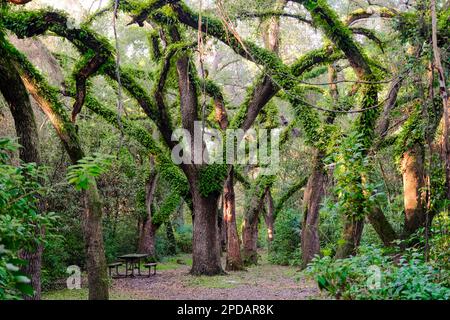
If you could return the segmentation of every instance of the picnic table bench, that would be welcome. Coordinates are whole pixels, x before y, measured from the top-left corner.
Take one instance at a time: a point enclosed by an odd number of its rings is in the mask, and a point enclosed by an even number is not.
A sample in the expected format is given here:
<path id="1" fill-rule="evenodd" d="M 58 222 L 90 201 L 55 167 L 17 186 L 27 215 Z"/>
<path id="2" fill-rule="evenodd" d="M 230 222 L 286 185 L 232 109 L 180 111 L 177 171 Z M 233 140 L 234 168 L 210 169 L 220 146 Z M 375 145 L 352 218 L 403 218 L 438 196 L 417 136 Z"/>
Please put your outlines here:
<path id="1" fill-rule="evenodd" d="M 114 263 L 108 264 L 109 276 L 112 277 L 113 277 L 112 274 L 112 269 L 114 269 L 115 267 L 116 272 L 116 276 L 120 276 L 120 274 L 118 270 L 119 266 L 121 266 L 124 264 L 120 262 L 116 262 Z"/>
<path id="2" fill-rule="evenodd" d="M 156 273 L 156 269 L 157 263 L 147 263 L 143 265 L 145 266 L 144 267 L 148 269 L 149 273 L 148 272 L 148 277 L 152 276 L 150 275 L 155 275 Z M 153 273 L 151 273 L 152 267 L 153 269 Z"/>
<path id="3" fill-rule="evenodd" d="M 122 262 L 116 262 L 108 264 L 109 274 L 110 277 L 136 277 L 135 272 L 137 269 L 137 275 L 141 276 L 141 260 L 149 256 L 147 254 L 132 253 L 134 254 L 128 254 L 117 257 Z M 145 263 L 143 266 L 148 269 L 149 273 L 148 272 L 148 277 L 156 274 L 156 269 L 157 263 Z M 118 268 L 124 264 L 125 262 L 125 275 L 120 274 Z M 112 270 L 115 269 L 115 276 L 112 275 Z M 129 275 L 129 270 L 131 272 Z"/>

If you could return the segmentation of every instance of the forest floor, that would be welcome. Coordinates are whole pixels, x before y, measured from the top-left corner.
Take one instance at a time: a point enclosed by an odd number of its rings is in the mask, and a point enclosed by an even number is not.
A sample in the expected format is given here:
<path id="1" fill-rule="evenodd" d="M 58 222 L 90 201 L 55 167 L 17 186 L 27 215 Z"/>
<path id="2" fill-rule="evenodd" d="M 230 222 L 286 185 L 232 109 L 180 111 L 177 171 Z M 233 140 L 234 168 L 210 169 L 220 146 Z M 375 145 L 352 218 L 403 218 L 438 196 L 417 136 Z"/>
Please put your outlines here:
<path id="1" fill-rule="evenodd" d="M 148 278 L 144 277 L 113 279 L 110 291 L 110 298 L 124 300 L 205 300 L 209 299 L 216 300 L 234 299 L 239 300 L 262 300 L 267 299 L 272 300 L 283 299 L 297 300 L 320 299 L 321 295 L 314 281 L 303 274 L 297 267 L 272 265 L 267 260 L 266 252 L 261 252 L 260 262 L 257 266 L 249 267 L 246 271 L 228 272 L 227 275 L 210 277 L 206 276 L 197 277 L 189 275 L 189 271 L 192 260 L 190 255 L 179 255 L 165 259 L 158 264 L 157 274 Z M 56 300 L 87 299 L 87 289 L 83 288 L 79 290 L 57 290 L 44 293 L 43 299 Z M 85 278 L 82 283 L 86 283 Z"/>

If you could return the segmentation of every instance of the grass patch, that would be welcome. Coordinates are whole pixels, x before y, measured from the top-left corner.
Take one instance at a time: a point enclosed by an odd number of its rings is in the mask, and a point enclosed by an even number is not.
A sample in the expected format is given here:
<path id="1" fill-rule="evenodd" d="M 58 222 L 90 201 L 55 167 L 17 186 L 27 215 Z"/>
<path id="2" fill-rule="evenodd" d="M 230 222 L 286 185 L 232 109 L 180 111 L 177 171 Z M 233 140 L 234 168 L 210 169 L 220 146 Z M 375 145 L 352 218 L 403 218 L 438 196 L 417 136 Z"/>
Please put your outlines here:
<path id="1" fill-rule="evenodd" d="M 88 300 L 88 296 L 89 296 L 87 288 L 82 288 L 80 289 L 74 289 L 72 290 L 68 289 L 56 290 L 45 292 L 43 292 L 42 296 L 42 300 Z M 120 292 L 115 292 L 109 289 L 110 300 L 129 300 L 134 298 L 128 294 Z"/>
<path id="2" fill-rule="evenodd" d="M 179 268 L 183 266 L 192 266 L 192 259 L 190 255 L 184 254 L 182 255 L 178 255 L 170 257 L 163 258 L 159 263 L 158 261 L 157 270 L 174 270 Z"/>
<path id="3" fill-rule="evenodd" d="M 211 288 L 218 289 L 223 289 L 234 288 L 241 284 L 237 279 L 224 275 L 219 276 L 188 276 L 185 282 L 185 285 L 193 287 Z"/>
<path id="4" fill-rule="evenodd" d="M 76 289 L 72 290 L 66 289 L 53 291 L 45 292 L 42 295 L 42 299 L 45 300 L 87 300 L 88 298 L 88 290 L 87 288 L 83 288 L 81 289 Z"/>

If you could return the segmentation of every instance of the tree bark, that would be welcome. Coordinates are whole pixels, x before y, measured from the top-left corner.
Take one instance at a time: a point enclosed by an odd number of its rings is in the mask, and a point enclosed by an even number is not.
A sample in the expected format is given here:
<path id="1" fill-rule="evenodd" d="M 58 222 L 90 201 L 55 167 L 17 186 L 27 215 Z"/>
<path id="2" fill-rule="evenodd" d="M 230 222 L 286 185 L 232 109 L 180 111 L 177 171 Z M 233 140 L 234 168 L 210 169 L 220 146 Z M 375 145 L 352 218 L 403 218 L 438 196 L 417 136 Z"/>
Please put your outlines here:
<path id="1" fill-rule="evenodd" d="M 341 259 L 349 257 L 351 255 L 356 255 L 356 251 L 360 243 L 364 225 L 364 219 L 360 217 L 346 217 L 344 226 L 344 230 L 342 239 L 343 243 L 338 247 L 335 257 L 337 259 Z"/>
<path id="2" fill-rule="evenodd" d="M 305 189 L 303 203 L 303 219 L 301 237 L 302 259 L 302 268 L 306 268 L 309 263 L 311 262 L 315 255 L 320 254 L 320 241 L 318 228 L 319 224 L 321 202 L 325 194 L 325 187 L 327 180 L 327 173 L 325 169 L 323 161 L 325 157 L 325 151 L 317 149 L 315 155 L 313 166 L 313 172 L 309 178 Z M 334 65 L 329 65 L 328 70 L 329 92 L 336 109 L 339 97 L 338 87 L 336 83 L 337 79 L 337 72 Z M 336 113 L 331 112 L 326 119 L 326 124 L 331 124 L 335 122 Z"/>
<path id="3" fill-rule="evenodd" d="M 248 265 L 257 264 L 258 258 L 257 250 L 258 230 L 258 226 L 259 214 L 254 216 L 252 220 L 248 219 L 244 219 L 242 229 L 243 249 L 242 254 L 243 264 Z"/>
<path id="4" fill-rule="evenodd" d="M 310 263 L 314 256 L 320 253 L 320 246 L 318 226 L 319 226 L 319 212 L 322 199 L 325 193 L 325 189 L 324 186 L 327 180 L 327 175 L 323 163 L 324 153 L 317 150 L 315 155 L 313 171 L 309 179 L 304 192 L 303 207 L 303 220 L 301 234 L 302 262 L 302 268 L 304 268 Z"/>
<path id="5" fill-rule="evenodd" d="M 144 220 L 141 229 L 141 235 L 139 243 L 139 253 L 144 253 L 148 255 L 150 259 L 155 259 L 156 257 L 156 251 L 155 247 L 156 243 L 156 233 L 159 228 L 159 226 L 147 221 L 147 220 L 148 219 Z"/>
<path id="6" fill-rule="evenodd" d="M 101 300 L 108 299 L 108 279 L 106 258 L 104 252 L 103 234 L 102 227 L 102 206 L 99 194 L 96 186 L 94 186 L 84 192 L 84 217 L 83 226 L 86 249 L 89 290 L 89 300 Z"/>
<path id="7" fill-rule="evenodd" d="M 150 158 L 151 171 L 146 183 L 146 191 L 145 200 L 146 216 L 144 220 L 142 225 L 141 236 L 139 244 L 139 252 L 147 254 L 153 259 L 156 257 L 155 242 L 155 236 L 159 226 L 153 223 L 152 214 L 153 216 L 152 208 L 153 200 L 158 178 L 158 176 L 154 166 L 153 157 Z"/>
<path id="8" fill-rule="evenodd" d="M 242 238 L 243 244 L 242 257 L 244 265 L 248 265 L 257 264 L 258 258 L 257 249 L 258 231 L 258 227 L 259 217 L 264 205 L 264 193 L 260 195 L 255 194 L 250 201 L 250 208 L 245 215 L 242 227 Z"/>
<path id="9" fill-rule="evenodd" d="M 274 237 L 274 214 L 275 210 L 274 201 L 269 186 L 266 190 L 265 198 L 267 202 L 267 211 L 265 215 L 264 216 L 267 228 L 267 238 L 269 246 L 269 249 Z"/>
<path id="10" fill-rule="evenodd" d="M 19 155 L 21 160 L 26 163 L 32 163 L 41 164 L 38 133 L 33 110 L 28 93 L 17 70 L 14 67 L 2 54 L 0 58 L 0 91 L 8 104 L 15 123 L 16 134 L 22 147 L 19 150 Z M 34 292 L 33 296 L 24 296 L 24 300 L 40 300 L 41 296 L 41 274 L 43 245 L 36 245 L 35 249 L 30 251 L 26 250 L 22 250 L 18 253 L 20 257 L 28 263 L 22 269 L 23 273 L 29 276 Z M 38 235 L 43 236 L 43 230 L 37 226 L 36 231 Z M 43 206 L 41 202 L 38 206 L 42 209 Z"/>
<path id="11" fill-rule="evenodd" d="M 411 235 L 424 225 L 426 218 L 426 195 L 424 190 L 425 186 L 424 159 L 424 146 L 416 142 L 413 147 L 404 153 L 401 160 L 401 165 L 403 181 L 404 205 L 405 214 L 404 221 L 404 237 Z"/>
<path id="12" fill-rule="evenodd" d="M 225 218 L 224 207 L 224 194 L 222 194 L 222 196 L 220 200 L 221 205 L 219 209 L 218 216 L 218 225 L 219 239 L 221 251 L 221 253 L 226 252 L 227 240 L 227 230 Z"/>
<path id="13" fill-rule="evenodd" d="M 432 21 L 432 45 L 433 49 L 434 63 L 438 72 L 439 80 L 440 94 L 442 98 L 443 108 L 443 119 L 442 142 L 442 157 L 445 169 L 445 181 L 447 198 L 450 199 L 450 144 L 449 140 L 450 128 L 450 97 L 449 97 L 446 85 L 445 72 L 442 65 L 440 52 L 438 47 L 437 30 L 436 0 L 431 0 L 430 4 Z"/>
<path id="14" fill-rule="evenodd" d="M 218 208 L 218 195 L 211 195 L 207 197 L 203 197 L 199 192 L 196 186 L 191 185 L 194 213 L 195 219 L 193 223 L 193 263 L 190 273 L 194 275 L 214 275 L 223 274 L 220 258 L 220 248 L 218 238 L 218 224 L 217 222 L 218 216 L 217 212 Z"/>
<path id="15" fill-rule="evenodd" d="M 237 233 L 236 216 L 235 196 L 234 187 L 234 176 L 233 169 L 231 169 L 226 180 L 224 190 L 224 220 L 227 231 L 227 249 L 226 264 L 225 271 L 235 271 L 243 269 L 243 265 L 241 257 L 240 246 L 240 241 L 239 237 Z"/>
<path id="16" fill-rule="evenodd" d="M 193 215 L 193 263 L 190 273 L 194 275 L 215 275 L 223 273 L 220 258 L 220 250 L 218 232 L 218 202 L 219 194 L 213 193 L 207 196 L 201 194 L 199 188 L 200 179 L 199 175 L 200 169 L 206 164 L 194 164 L 194 160 L 199 151 L 203 156 L 204 147 L 203 143 L 201 150 L 196 150 L 196 145 L 193 138 L 191 144 L 191 164 L 182 164 L 181 166 L 188 179 L 190 187 L 190 193 L 192 197 Z M 182 125 L 194 138 L 194 123 L 197 119 L 198 113 L 198 104 L 196 86 L 189 72 L 190 64 L 190 59 L 188 55 L 184 55 L 179 58 L 176 63 L 180 97 L 180 105 L 182 117 Z M 174 41 L 180 41 L 180 36 L 176 28 L 172 28 L 172 36 Z"/>
<path id="17" fill-rule="evenodd" d="M 380 208 L 376 206 L 371 211 L 368 215 L 368 219 L 378 235 L 385 246 L 392 246 L 394 240 L 399 239 L 395 231 Z"/>
<path id="18" fill-rule="evenodd" d="M 243 266 L 240 249 L 240 241 L 237 230 L 236 219 L 236 211 L 234 185 L 234 171 L 233 166 L 231 166 L 224 186 L 222 200 L 223 208 L 223 216 L 221 228 L 219 228 L 219 236 L 222 247 L 222 242 L 225 242 L 226 250 L 227 253 L 225 271 L 235 271 L 242 270 Z M 214 98 L 215 112 L 215 118 L 218 123 L 221 130 L 226 130 L 228 126 L 228 117 L 223 99 Z"/>

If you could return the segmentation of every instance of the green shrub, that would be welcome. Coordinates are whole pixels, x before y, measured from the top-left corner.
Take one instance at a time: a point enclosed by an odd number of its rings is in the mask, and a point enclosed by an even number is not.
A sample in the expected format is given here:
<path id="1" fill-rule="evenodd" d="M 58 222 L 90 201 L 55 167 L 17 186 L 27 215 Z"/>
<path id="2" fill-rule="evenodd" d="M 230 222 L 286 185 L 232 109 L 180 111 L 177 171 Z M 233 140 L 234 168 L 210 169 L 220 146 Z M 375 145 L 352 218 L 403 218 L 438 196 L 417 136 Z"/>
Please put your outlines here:
<path id="1" fill-rule="evenodd" d="M 324 290 L 337 299 L 367 299 L 417 300 L 450 299 L 450 288 L 444 286 L 440 281 L 440 272 L 429 264 L 424 262 L 423 253 L 419 253 L 416 249 L 411 249 L 400 256 L 396 255 L 389 255 L 381 249 L 373 246 L 360 247 L 360 254 L 354 257 L 334 261 L 328 256 L 322 258 L 316 257 L 306 271 L 315 277 L 321 290 Z"/>
<path id="2" fill-rule="evenodd" d="M 177 229 L 175 233 L 176 243 L 178 250 L 183 253 L 191 253 L 192 251 L 192 226 L 190 225 L 183 225 Z"/>
<path id="3" fill-rule="evenodd" d="M 319 234 L 321 253 L 323 255 L 334 255 L 336 250 L 338 241 L 341 237 L 342 223 L 343 220 L 338 208 L 338 205 L 332 197 L 325 197 L 322 204 L 320 211 Z"/>
<path id="4" fill-rule="evenodd" d="M 156 255 L 159 259 L 159 257 L 170 256 L 170 244 L 168 239 L 167 236 L 165 228 L 159 228 L 156 234 L 155 246 L 156 254 Z"/>
<path id="5" fill-rule="evenodd" d="M 51 236 L 56 217 L 53 213 L 39 212 L 38 206 L 40 197 L 45 195 L 46 189 L 41 185 L 41 181 L 45 181 L 45 176 L 35 164 L 22 164 L 15 166 L 9 163 L 10 154 L 17 151 L 19 146 L 8 139 L 0 138 L 0 300 L 9 299 L 19 299 L 24 295 L 33 295 L 33 289 L 30 284 L 30 279 L 20 271 L 20 266 L 26 263 L 18 258 L 18 251 L 23 250 L 35 250 L 38 245 L 45 245 L 45 239 L 37 231 L 45 227 L 48 237 Z"/>
<path id="6" fill-rule="evenodd" d="M 105 253 L 108 261 L 113 261 L 117 260 L 117 257 L 121 255 L 136 252 L 137 242 L 138 242 L 137 235 L 137 230 L 135 225 L 135 221 L 129 217 L 124 216 L 120 218 L 115 222 L 105 219 L 104 224 Z"/>
<path id="7" fill-rule="evenodd" d="M 430 241 L 430 260 L 433 265 L 442 270 L 442 281 L 448 286 L 450 286 L 450 216 L 448 212 L 442 212 L 434 218 L 431 230 L 432 234 L 432 237 Z"/>
<path id="8" fill-rule="evenodd" d="M 269 250 L 269 260 L 271 263 L 283 265 L 298 265 L 300 262 L 300 215 L 295 210 L 287 210 L 279 213 L 274 225 L 274 239 Z"/>
<path id="9" fill-rule="evenodd" d="M 55 280 L 63 278 L 67 276 L 66 271 L 67 268 L 70 264 L 68 262 L 70 258 L 65 241 L 64 237 L 53 237 L 51 240 L 47 240 L 44 250 L 42 266 L 42 271 L 41 282 L 43 290 L 48 290 L 53 289 L 53 285 L 55 282 Z"/>

